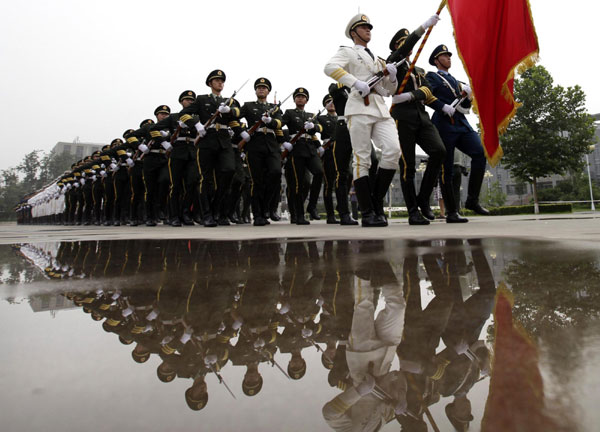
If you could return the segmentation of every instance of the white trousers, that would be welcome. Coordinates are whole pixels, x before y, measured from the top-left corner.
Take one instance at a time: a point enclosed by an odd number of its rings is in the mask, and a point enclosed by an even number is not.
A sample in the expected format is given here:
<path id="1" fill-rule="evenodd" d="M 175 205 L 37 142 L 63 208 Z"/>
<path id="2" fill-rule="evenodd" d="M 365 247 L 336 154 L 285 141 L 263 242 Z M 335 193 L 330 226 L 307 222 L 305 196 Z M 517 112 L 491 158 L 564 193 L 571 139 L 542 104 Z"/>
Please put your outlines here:
<path id="1" fill-rule="evenodd" d="M 352 115 L 348 117 L 348 125 L 353 151 L 353 177 L 356 179 L 367 175 L 371 164 L 371 150 L 372 146 L 371 142 L 383 152 L 378 166 L 384 169 L 397 169 L 398 167 L 401 152 L 397 129 L 393 119 L 391 118 L 384 119 L 377 117 L 366 115 Z"/>

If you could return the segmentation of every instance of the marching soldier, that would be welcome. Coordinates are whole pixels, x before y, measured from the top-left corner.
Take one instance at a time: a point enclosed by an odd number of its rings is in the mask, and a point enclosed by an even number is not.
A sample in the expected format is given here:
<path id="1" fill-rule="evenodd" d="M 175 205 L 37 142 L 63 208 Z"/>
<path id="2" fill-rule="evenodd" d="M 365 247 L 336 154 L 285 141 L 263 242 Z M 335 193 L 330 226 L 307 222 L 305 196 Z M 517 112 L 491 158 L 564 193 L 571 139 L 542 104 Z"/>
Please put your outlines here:
<path id="1" fill-rule="evenodd" d="M 246 131 L 244 137 L 244 149 L 250 177 L 250 189 L 251 203 L 255 226 L 263 226 L 268 224 L 265 214 L 269 215 L 273 220 L 277 220 L 278 216 L 270 212 L 269 205 L 279 191 L 281 182 L 281 167 L 280 144 L 283 140 L 281 112 L 277 106 L 267 102 L 267 98 L 272 88 L 271 82 L 267 78 L 261 77 L 256 80 L 254 85 L 257 101 L 244 103 L 241 109 L 240 118 L 245 118 L 250 128 L 260 121 L 260 127 L 250 136 Z"/>
<path id="2" fill-rule="evenodd" d="M 351 218 L 348 203 L 348 190 L 349 168 L 352 152 L 350 140 L 345 118 L 343 116 L 349 88 L 338 84 L 332 84 L 329 88 L 329 93 L 323 98 L 323 104 L 327 111 L 327 115 L 319 116 L 319 123 L 323 125 L 324 130 L 322 134 L 324 152 L 322 160 L 325 173 L 324 201 L 327 213 L 327 223 L 336 223 L 333 207 L 332 193 L 335 187 L 337 210 L 340 217 L 339 224 L 344 225 L 359 225 L 356 221 Z M 338 103 L 341 108 L 340 115 L 338 115 Z"/>
<path id="3" fill-rule="evenodd" d="M 114 182 L 113 173 L 110 169 L 111 160 L 114 155 L 110 145 L 107 145 L 102 147 L 100 155 L 101 167 L 102 169 L 100 173 L 103 184 L 103 217 L 105 226 L 109 226 L 113 224 L 114 206 Z"/>
<path id="4" fill-rule="evenodd" d="M 201 224 L 198 194 L 199 173 L 196 161 L 196 151 L 194 144 L 197 134 L 195 129 L 178 127 L 178 123 L 182 115 L 181 113 L 174 113 L 157 122 L 151 129 L 151 133 L 167 129 L 173 137 L 178 130 L 177 136 L 172 143 L 163 138 L 162 143 L 167 152 L 170 183 L 169 193 L 170 225 L 177 227 L 183 225 L 193 225 L 195 220 Z M 196 94 L 191 90 L 185 90 L 179 97 L 179 101 L 184 109 L 193 104 L 196 99 Z M 190 210 L 193 205 L 194 219 Z"/>
<path id="5" fill-rule="evenodd" d="M 430 81 L 433 94 L 438 99 L 429 105 L 435 110 L 432 120 L 437 128 L 446 148 L 447 155 L 444 160 L 441 181 L 442 191 L 448 215 L 447 222 L 459 221 L 468 222 L 458 214 L 458 207 L 453 192 L 452 181 L 455 148 L 471 157 L 471 170 L 469 179 L 467 200 L 464 207 L 482 215 L 489 215 L 489 211 L 480 205 L 479 196 L 484 176 L 486 163 L 485 157 L 479 134 L 472 129 L 465 116 L 470 111 L 472 95 L 471 88 L 455 79 L 448 71 L 451 66 L 451 58 L 452 54 L 445 45 L 439 45 L 432 53 L 429 59 L 430 64 L 437 67 L 437 72 L 429 72 L 426 78 Z M 462 102 L 455 105 L 457 100 Z"/>
<path id="6" fill-rule="evenodd" d="M 437 130 L 433 125 L 424 107 L 424 103 L 430 103 L 435 99 L 425 76 L 425 71 L 416 67 L 401 94 L 395 94 L 392 99 L 392 106 L 391 113 L 396 123 L 403 156 L 400 161 L 400 182 L 408 212 L 410 225 L 428 225 L 430 220 L 436 219 L 429 204 L 431 194 L 436 184 L 440 168 L 446 153 L 442 142 Z M 397 76 L 400 81 L 404 78 L 409 69 L 409 57 L 415 44 L 424 33 L 427 28 L 436 24 L 439 20 L 438 16 L 434 15 L 410 34 L 406 29 L 399 30 L 390 41 L 389 47 L 392 53 L 388 59 L 389 62 L 407 59 L 398 69 Z M 417 143 L 429 156 L 427 167 L 424 173 L 418 195 L 415 189 L 415 149 Z"/>
<path id="7" fill-rule="evenodd" d="M 205 227 L 213 227 L 217 226 L 216 216 L 218 220 L 221 216 L 220 212 L 225 194 L 229 187 L 235 171 L 235 162 L 230 133 L 231 128 L 238 129 L 240 125 L 237 120 L 239 116 L 239 108 L 234 106 L 234 100 L 225 99 L 221 95 L 226 78 L 225 72 L 218 69 L 211 72 L 207 77 L 205 83 L 212 91 L 208 94 L 198 96 L 192 104 L 181 111 L 180 123 L 182 127 L 195 128 L 200 138 L 198 143 L 197 158 L 200 174 L 200 197 L 203 216 L 203 223 Z M 204 125 L 218 111 L 217 119 L 205 129 Z M 221 224 L 229 224 L 224 214 Z M 191 116 L 195 114 L 198 118 Z"/>
<path id="8" fill-rule="evenodd" d="M 166 151 L 163 138 L 161 131 L 151 130 L 155 123 L 153 120 L 145 120 L 140 127 L 139 133 L 143 135 L 148 144 L 145 150 L 143 169 L 143 175 L 145 190 L 146 226 L 155 226 L 157 221 L 163 218 L 166 212 L 169 183 L 169 174 L 166 155 Z M 170 116 L 170 108 L 166 105 L 161 105 L 155 109 L 154 114 L 159 122 Z"/>
<path id="9" fill-rule="evenodd" d="M 356 195 L 363 215 L 362 227 L 379 227 L 388 226 L 382 208 L 374 208 L 373 202 L 381 203 L 393 178 L 400 156 L 400 146 L 396 129 L 382 95 L 389 95 L 395 91 L 397 84 L 395 66 L 375 57 L 367 46 L 371 39 L 372 24 L 366 15 L 358 14 L 349 21 L 344 34 L 355 43 L 353 47 L 340 47 L 338 51 L 325 65 L 324 72 L 339 83 L 352 88 L 345 109 L 354 155 L 353 166 Z M 374 192 L 372 196 L 368 173 L 371 166 L 371 139 L 377 147 L 382 149 L 382 156 L 375 179 Z M 367 81 L 376 74 L 387 70 L 389 74 L 376 85 L 377 92 L 372 93 Z"/>
<path id="10" fill-rule="evenodd" d="M 140 152 L 138 150 L 139 144 L 136 132 L 132 128 L 123 133 L 123 137 L 129 146 L 128 154 L 133 155 L 129 159 L 127 163 L 128 167 L 127 169 L 130 181 L 130 226 L 136 226 L 143 221 L 145 194 L 145 188 L 143 176 L 143 163 Z M 145 120 L 141 123 L 140 128 L 146 122 L 151 120 Z"/>
<path id="11" fill-rule="evenodd" d="M 304 108 L 309 99 L 309 93 L 305 88 L 299 87 L 294 91 L 293 96 L 296 108 L 286 110 L 282 117 L 283 122 L 287 127 L 291 138 L 301 131 L 305 131 L 293 146 L 288 141 L 283 144 L 285 149 L 289 151 L 289 156 L 292 174 L 286 177 L 292 181 L 288 184 L 295 209 L 296 224 L 301 225 L 311 224 L 305 219 L 304 208 L 305 186 L 304 179 L 307 169 L 313 176 L 311 187 L 311 192 L 307 210 L 310 215 L 311 219 L 320 219 L 316 207 L 323 176 L 323 167 L 319 156 L 323 151 L 315 134 L 322 132 L 322 128 L 312 114 L 305 111 Z"/>

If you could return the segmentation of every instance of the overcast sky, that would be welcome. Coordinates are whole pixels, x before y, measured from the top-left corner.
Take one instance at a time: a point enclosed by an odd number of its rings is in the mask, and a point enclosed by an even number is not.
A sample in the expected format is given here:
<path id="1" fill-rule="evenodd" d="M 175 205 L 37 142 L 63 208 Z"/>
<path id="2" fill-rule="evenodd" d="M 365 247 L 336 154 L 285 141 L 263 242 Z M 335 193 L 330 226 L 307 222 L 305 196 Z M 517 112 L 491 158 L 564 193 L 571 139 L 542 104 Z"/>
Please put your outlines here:
<path id="1" fill-rule="evenodd" d="M 0 72 L 0 114 L 4 120 L 0 169 L 17 165 L 25 154 L 35 149 L 48 151 L 59 141 L 73 141 L 77 136 L 83 142 L 108 143 L 129 128 L 136 128 L 143 119 L 152 117 L 155 106 L 166 104 L 178 112 L 177 96 L 184 90 L 191 89 L 200 94 L 209 91 L 204 82 L 208 73 L 217 68 L 223 69 L 227 76 L 224 95 L 228 95 L 246 80 L 251 79 L 237 97 L 240 102 L 254 99 L 252 84 L 258 76 L 270 78 L 280 100 L 299 86 L 306 87 L 311 95 L 307 109 L 317 111 L 331 81 L 323 72 L 323 66 L 340 45 L 352 44 L 344 35 L 345 25 L 358 10 L 368 15 L 374 27 L 370 46 L 376 55 L 387 57 L 389 39 L 401 28 L 414 29 L 437 10 L 439 0 L 343 2 L 305 0 L 295 3 L 269 0 L 214 2 L 201 1 L 107 0 L 94 2 L 69 0 L 4 2 L 0 30 L 0 53 L 2 61 Z M 596 57 L 597 27 L 595 21 L 600 14 L 600 4 L 595 1 L 530 0 L 540 45 L 541 64 L 549 70 L 557 83 L 566 86 L 580 85 L 587 95 L 587 108 L 592 113 L 600 112 L 599 84 L 592 63 Z M 448 11 L 444 10 L 417 64 L 430 71 L 427 60 L 434 47 L 443 42 L 456 53 Z M 460 79 L 467 79 L 456 55 L 451 72 Z M 293 107 L 291 99 L 283 108 Z"/>

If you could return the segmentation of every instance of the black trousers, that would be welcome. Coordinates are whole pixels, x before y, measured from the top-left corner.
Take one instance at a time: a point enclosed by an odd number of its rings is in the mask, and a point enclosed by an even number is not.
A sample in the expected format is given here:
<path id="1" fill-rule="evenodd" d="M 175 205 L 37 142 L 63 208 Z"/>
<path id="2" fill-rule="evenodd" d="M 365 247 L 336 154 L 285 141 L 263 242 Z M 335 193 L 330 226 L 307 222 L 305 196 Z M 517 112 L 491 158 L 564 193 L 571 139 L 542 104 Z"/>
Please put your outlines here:
<path id="1" fill-rule="evenodd" d="M 171 217 L 182 216 L 182 210 L 189 211 L 191 207 L 198 189 L 200 177 L 193 144 L 183 143 L 175 143 L 174 148 L 168 161 L 169 181 L 169 197 Z"/>
<path id="2" fill-rule="evenodd" d="M 202 200 L 202 209 L 204 217 L 210 214 L 217 216 L 224 198 L 230 186 L 235 170 L 235 157 L 228 131 L 210 132 L 200 140 L 197 152 L 197 163 L 199 168 L 200 180 L 199 192 Z"/>
<path id="3" fill-rule="evenodd" d="M 136 161 L 135 165 L 129 169 L 130 185 L 130 219 L 136 221 L 143 220 L 144 207 L 145 187 L 143 177 L 143 172 L 142 163 Z"/>
<path id="4" fill-rule="evenodd" d="M 247 156 L 246 160 L 248 167 L 248 171 L 250 178 L 250 194 L 252 202 L 252 208 L 255 216 L 271 211 L 271 203 L 275 195 L 279 193 L 281 182 L 281 176 L 282 172 L 279 146 L 274 136 L 273 138 L 261 133 L 257 133 L 252 138 L 245 148 Z"/>
<path id="5" fill-rule="evenodd" d="M 131 192 L 129 175 L 125 166 L 120 166 L 119 170 L 113 173 L 114 207 L 114 215 L 113 217 L 115 221 L 121 221 L 123 222 L 129 217 L 130 197 Z"/>
<path id="6" fill-rule="evenodd" d="M 165 211 L 167 202 L 169 186 L 169 176 L 167 160 L 163 154 L 148 153 L 144 158 L 143 169 L 143 180 L 145 187 L 145 198 L 146 220 L 153 220 L 157 219 L 160 210 Z"/>
<path id="7" fill-rule="evenodd" d="M 324 176 L 323 166 L 314 146 L 311 142 L 302 142 L 298 141 L 290 154 L 290 160 L 292 171 L 290 176 L 291 184 L 289 184 L 292 199 L 295 205 L 296 217 L 303 217 L 304 213 L 304 198 L 307 192 L 304 180 L 308 170 L 313 176 L 313 182 L 315 182 L 315 176 L 319 182 Z M 309 201 L 309 206 L 314 203 Z"/>

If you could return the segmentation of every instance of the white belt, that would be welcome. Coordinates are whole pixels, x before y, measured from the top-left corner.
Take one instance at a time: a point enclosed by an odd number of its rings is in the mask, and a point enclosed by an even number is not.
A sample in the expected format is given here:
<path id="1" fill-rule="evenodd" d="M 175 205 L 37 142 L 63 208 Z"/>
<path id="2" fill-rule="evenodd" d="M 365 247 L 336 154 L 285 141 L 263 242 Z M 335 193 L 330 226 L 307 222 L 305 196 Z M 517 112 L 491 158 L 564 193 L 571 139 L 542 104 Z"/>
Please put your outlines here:
<path id="1" fill-rule="evenodd" d="M 337 119 L 338 121 L 342 121 L 346 122 L 347 120 L 345 116 L 338 116 Z"/>
<path id="2" fill-rule="evenodd" d="M 312 140 L 312 136 L 309 134 L 305 133 L 301 135 L 300 135 L 298 139 L 303 139 Z"/>
<path id="3" fill-rule="evenodd" d="M 275 135 L 275 130 L 266 127 L 262 127 L 257 129 L 256 132 L 261 132 L 265 134 L 269 133 Z"/>
<path id="4" fill-rule="evenodd" d="M 151 148 L 150 153 L 154 153 L 165 154 L 166 152 L 165 150 L 159 149 L 152 149 Z"/>
<path id="5" fill-rule="evenodd" d="M 323 140 L 322 145 L 324 146 L 329 142 L 331 141 L 331 138 L 326 138 L 328 139 Z"/>
<path id="6" fill-rule="evenodd" d="M 193 142 L 194 139 L 191 137 L 179 137 L 174 141 L 179 142 Z"/>
<path id="7" fill-rule="evenodd" d="M 230 129 L 229 126 L 220 124 L 218 123 L 212 123 L 214 124 L 210 125 L 208 129 L 216 129 L 217 131 L 222 130 L 228 130 Z"/>
<path id="8" fill-rule="evenodd" d="M 121 163 L 118 165 L 123 166 L 128 166 L 128 164 L 126 163 Z"/>

